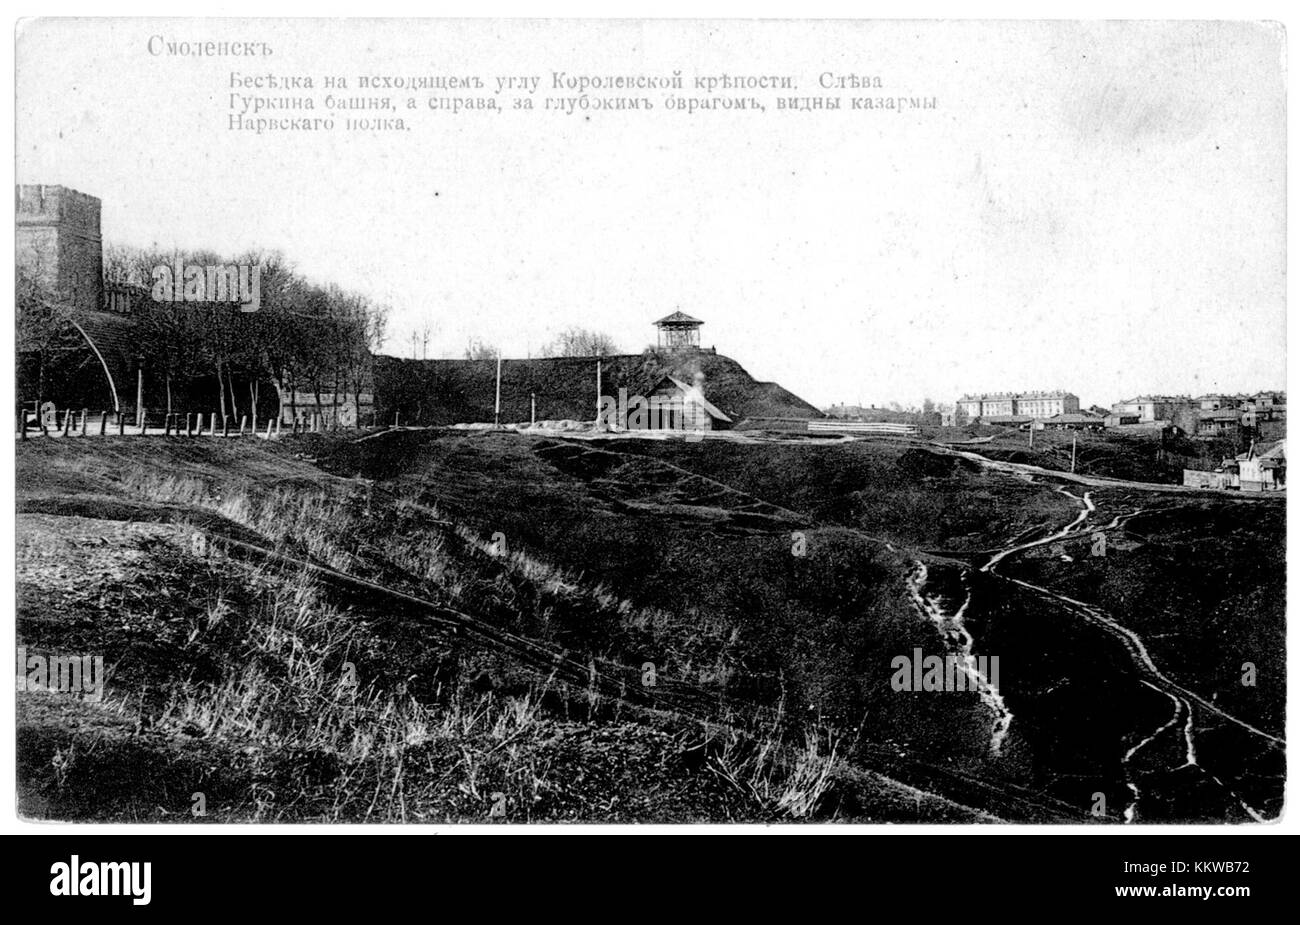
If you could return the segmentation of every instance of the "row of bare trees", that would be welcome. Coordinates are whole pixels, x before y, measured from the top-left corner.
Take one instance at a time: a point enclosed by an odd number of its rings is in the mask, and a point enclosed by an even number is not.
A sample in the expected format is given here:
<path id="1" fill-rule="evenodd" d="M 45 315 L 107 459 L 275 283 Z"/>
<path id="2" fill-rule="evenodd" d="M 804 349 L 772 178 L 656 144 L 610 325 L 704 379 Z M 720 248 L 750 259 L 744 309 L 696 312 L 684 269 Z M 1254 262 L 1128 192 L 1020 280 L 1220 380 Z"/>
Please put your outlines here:
<path id="1" fill-rule="evenodd" d="M 570 325 L 542 347 L 539 356 L 544 358 L 565 357 L 598 357 L 620 354 L 621 350 L 612 338 L 605 333 Z M 494 360 L 501 354 L 498 347 L 477 337 L 472 337 L 468 342 L 464 351 L 464 358 L 468 360 Z"/>
<path id="2" fill-rule="evenodd" d="M 105 249 L 105 281 L 151 288 L 154 268 L 181 260 L 187 265 L 246 265 L 260 268 L 260 308 L 248 313 L 229 303 L 141 300 L 136 310 L 140 353 L 153 376 L 162 380 L 167 408 L 171 412 L 175 386 L 203 380 L 213 389 L 220 414 L 237 418 L 246 406 L 255 418 L 263 382 L 277 384 L 280 417 L 287 406 L 296 418 L 298 396 L 310 396 L 318 413 L 350 396 L 359 410 L 361 393 L 369 386 L 371 356 L 383 343 L 389 309 L 364 295 L 305 279 L 280 253 L 253 251 L 231 259 L 209 252 L 171 252 L 114 245 Z"/>

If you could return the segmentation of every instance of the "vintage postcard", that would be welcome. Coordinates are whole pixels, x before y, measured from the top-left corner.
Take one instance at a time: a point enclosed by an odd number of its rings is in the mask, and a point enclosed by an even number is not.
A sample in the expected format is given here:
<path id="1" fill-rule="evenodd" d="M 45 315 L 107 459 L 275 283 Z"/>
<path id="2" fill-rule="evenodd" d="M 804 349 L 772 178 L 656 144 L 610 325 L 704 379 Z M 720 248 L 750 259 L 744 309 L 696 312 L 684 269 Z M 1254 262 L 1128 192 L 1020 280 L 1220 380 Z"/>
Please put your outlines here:
<path id="1" fill-rule="evenodd" d="M 1279 24 L 1243 21 L 36 19 L 17 23 L 15 243 L 16 805 L 24 822 L 474 825 L 659 824 L 1242 825 L 1278 822 L 1286 783 L 1286 33 Z"/>

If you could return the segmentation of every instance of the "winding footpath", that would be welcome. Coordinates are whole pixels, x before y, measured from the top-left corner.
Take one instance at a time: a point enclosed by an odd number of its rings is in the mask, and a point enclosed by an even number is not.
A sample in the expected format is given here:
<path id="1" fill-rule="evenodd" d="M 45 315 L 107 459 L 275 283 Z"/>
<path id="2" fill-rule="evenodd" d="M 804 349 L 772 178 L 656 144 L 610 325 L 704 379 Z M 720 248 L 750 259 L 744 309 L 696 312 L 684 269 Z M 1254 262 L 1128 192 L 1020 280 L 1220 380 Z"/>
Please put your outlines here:
<path id="1" fill-rule="evenodd" d="M 1075 500 L 1081 509 L 1073 521 L 1047 537 L 1010 546 L 993 554 L 979 569 L 1062 605 L 1065 610 L 1097 626 L 1119 641 L 1142 676 L 1142 684 L 1170 698 L 1173 711 L 1171 718 L 1127 749 L 1120 760 L 1131 796 L 1124 813 L 1125 823 L 1136 821 L 1142 793 L 1138 785 L 1139 774 L 1134 765 L 1135 759 L 1154 742 L 1181 725 L 1183 764 L 1166 769 L 1172 771 L 1188 767 L 1197 768 L 1226 793 L 1254 820 L 1264 823 L 1266 817 L 1243 799 L 1218 777 L 1199 765 L 1195 744 L 1196 709 L 1242 729 L 1259 739 L 1268 748 L 1285 749 L 1285 741 L 1232 715 L 1167 677 L 1156 664 L 1140 636 L 1097 607 L 1048 588 L 997 572 L 997 567 L 1010 557 L 1033 548 L 1051 544 L 1085 529 L 1096 508 L 1089 491 L 1078 497 L 1062 487 L 1059 492 Z M 1031 478 L 1041 474 L 1055 476 L 1062 474 L 1032 466 L 987 460 L 977 454 L 959 453 L 992 469 Z M 1090 528 L 1103 533 L 1120 527 L 1144 510 L 1139 509 L 1114 517 L 1109 523 Z M 1148 486 L 1143 483 L 1116 483 L 1111 480 L 1098 480 L 1105 486 L 1141 487 L 1162 489 L 1166 486 Z"/>

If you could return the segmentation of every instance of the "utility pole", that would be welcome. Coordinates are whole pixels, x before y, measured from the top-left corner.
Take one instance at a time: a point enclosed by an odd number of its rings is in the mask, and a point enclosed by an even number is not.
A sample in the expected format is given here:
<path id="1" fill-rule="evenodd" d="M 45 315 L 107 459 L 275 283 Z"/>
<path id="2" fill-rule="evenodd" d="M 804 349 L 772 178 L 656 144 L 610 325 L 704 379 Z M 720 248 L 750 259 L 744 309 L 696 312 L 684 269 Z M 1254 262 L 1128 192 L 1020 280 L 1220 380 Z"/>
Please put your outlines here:
<path id="1" fill-rule="evenodd" d="M 600 421 L 601 400 L 602 388 L 602 369 L 601 360 L 597 359 L 596 378 L 596 425 L 599 429 Z"/>
<path id="2" fill-rule="evenodd" d="M 530 423 L 535 426 L 536 422 L 536 399 L 535 392 L 530 393 L 531 405 Z"/>
<path id="3" fill-rule="evenodd" d="M 1070 472 L 1074 473 L 1076 468 L 1077 448 L 1077 436 L 1072 438 L 1072 442 L 1071 465 Z"/>
<path id="4" fill-rule="evenodd" d="M 502 359 L 499 351 L 497 356 L 496 379 L 495 419 L 495 424 L 499 429 L 500 423 L 501 385 L 501 379 Z"/>

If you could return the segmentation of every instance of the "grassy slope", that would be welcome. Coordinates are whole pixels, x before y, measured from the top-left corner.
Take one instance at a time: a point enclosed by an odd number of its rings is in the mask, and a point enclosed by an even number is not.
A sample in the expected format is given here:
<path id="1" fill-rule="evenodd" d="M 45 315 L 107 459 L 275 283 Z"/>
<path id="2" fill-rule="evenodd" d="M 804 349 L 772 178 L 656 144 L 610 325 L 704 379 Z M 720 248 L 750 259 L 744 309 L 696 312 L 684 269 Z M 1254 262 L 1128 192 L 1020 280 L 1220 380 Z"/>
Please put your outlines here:
<path id="1" fill-rule="evenodd" d="M 310 445 L 112 438 L 28 443 L 18 449 L 20 641 L 33 653 L 102 653 L 113 672 L 104 705 L 33 692 L 19 698 L 20 778 L 24 813 L 55 818 L 187 819 L 194 793 L 203 792 L 211 819 L 380 819 L 484 821 L 498 804 L 510 819 L 770 819 L 834 814 L 866 818 L 969 818 L 968 812 L 839 763 L 826 790 L 828 743 L 799 744 L 804 721 L 789 724 L 794 748 L 756 749 L 752 742 L 670 715 L 641 713 L 520 669 L 509 659 L 373 607 L 341 602 L 300 572 L 234 560 L 195 545 L 195 534 L 235 536 L 469 610 L 507 627 L 601 659 L 657 658 L 665 682 L 679 676 L 724 693 L 734 631 L 756 634 L 744 657 L 776 659 L 782 627 L 763 628 L 759 612 L 697 635 L 700 613 L 670 613 L 617 598 L 584 576 L 525 555 L 485 556 L 473 530 L 451 529 L 423 492 L 405 498 L 322 473 L 293 452 Z M 459 439 L 446 447 L 459 461 L 454 478 L 441 480 L 479 512 L 501 499 L 486 489 L 536 475 L 499 447 L 483 456 Z M 863 653 L 841 639 L 850 628 L 837 618 L 817 626 L 781 661 L 800 697 L 836 704 L 857 692 L 823 691 L 808 681 L 824 645 L 842 649 L 846 666 Z M 765 539 L 742 533 L 733 562 L 761 552 Z M 780 689 L 751 682 L 744 693 L 777 706 Z M 571 510 L 584 510 L 592 501 L 575 482 Z M 738 697 L 719 714 L 741 721 Z M 881 592 L 862 582 L 859 605 Z M 532 500 L 555 497 L 551 483 Z"/>
<path id="2" fill-rule="evenodd" d="M 751 446 L 709 442 L 697 448 L 681 442 L 645 442 L 628 443 L 626 451 L 662 459 L 702 475 L 723 479 L 731 486 L 760 498 L 774 500 L 817 521 L 855 529 L 901 545 L 958 554 L 994 547 L 1027 530 L 1068 521 L 1075 511 L 1072 502 L 1040 486 L 1020 481 L 985 477 L 972 462 L 939 456 L 905 444 L 870 441 L 772 445 L 756 453 Z"/>
<path id="3" fill-rule="evenodd" d="M 493 421 L 494 417 L 496 362 L 492 360 L 407 360 L 391 357 L 378 357 L 375 368 L 379 420 L 389 421 L 399 412 L 403 423 L 442 424 Z M 820 417 L 820 411 L 775 383 L 756 382 L 736 361 L 721 355 L 700 353 L 671 355 L 621 355 L 602 358 L 602 393 L 617 398 L 621 387 L 630 395 L 647 394 L 667 372 L 690 383 L 696 371 L 704 374 L 708 398 L 736 422 L 747 417 Z M 538 420 L 593 420 L 595 415 L 596 358 L 550 358 L 529 360 L 505 360 L 502 365 L 502 422 L 528 422 L 532 411 L 529 397 L 536 395 Z"/>
<path id="4" fill-rule="evenodd" d="M 1010 560 L 1001 570 L 1101 606 L 1110 616 L 1139 633 L 1167 675 L 1251 723 L 1281 736 L 1285 695 L 1285 509 L 1280 500 L 1171 496 L 1098 489 L 1092 525 L 1105 525 L 1118 515 L 1145 510 L 1109 535 L 1108 555 L 1090 556 L 1091 530 L 1067 542 L 1032 549 Z M 866 441 L 848 444 L 807 444 L 765 448 L 761 455 L 736 445 L 641 442 L 626 450 L 675 463 L 823 521 L 851 525 L 878 536 L 962 557 L 1019 536 L 1030 540 L 1068 523 L 1080 508 L 1076 499 L 1013 478 L 984 478 L 962 462 L 889 443 Z M 1121 795 L 1128 789 L 1114 774 L 1115 743 L 1157 728 L 1168 719 L 1169 699 L 1143 686 L 1123 648 L 1051 603 L 998 581 L 978 580 L 967 620 L 983 651 L 1002 654 L 1004 691 L 1018 716 L 1012 742 L 1034 742 L 1023 769 L 1030 779 L 1075 803 L 1087 796 L 1075 782 L 1087 768 Z M 1236 743 L 1241 731 L 1227 724 L 1202 739 L 1205 763 L 1227 776 L 1234 752 L 1243 756 L 1238 772 L 1260 807 L 1277 808 L 1275 755 L 1257 754 L 1258 741 Z M 1159 807 L 1170 819 L 1242 818 L 1240 807 L 1216 794 L 1201 794 L 1206 803 Z M 1245 664 L 1255 666 L 1253 684 L 1241 684 Z"/>
<path id="5" fill-rule="evenodd" d="M 1078 504 L 1048 487 L 981 473 L 962 462 L 901 445 L 871 443 L 739 446 L 718 442 L 558 441 L 512 435 L 402 432 L 354 444 L 318 437 L 238 446 L 207 440 L 34 441 L 19 448 L 20 540 L 36 571 L 20 575 L 20 633 L 32 646 L 107 652 L 117 663 L 121 749 L 157 748 L 156 774 L 101 806 L 91 802 L 106 780 L 83 761 L 89 784 L 67 771 L 66 754 L 115 738 L 31 694 L 23 704 L 24 765 L 32 802 L 50 813 L 158 817 L 154 804 L 175 808 L 200 766 L 209 768 L 227 818 L 483 818 L 486 794 L 507 793 L 511 819 L 787 818 L 815 793 L 814 818 L 963 818 L 963 811 L 872 777 L 873 767 L 1020 819 L 1035 812 L 966 786 L 947 772 L 1032 784 L 1086 806 L 1067 786 L 1078 767 L 1105 768 L 1115 739 L 1080 737 L 1104 698 L 1136 683 L 1117 649 L 1095 656 L 1115 682 L 1079 693 L 1077 723 L 1058 700 L 1038 724 L 1034 708 L 1096 636 L 1002 585 L 976 588 L 985 605 L 972 630 L 1017 667 L 1004 683 L 1029 697 L 1013 728 L 1041 739 L 994 766 L 985 760 L 988 718 L 964 695 L 912 698 L 888 690 L 889 660 L 899 653 L 942 651 L 936 633 L 912 609 L 903 579 L 914 558 L 964 558 L 1068 523 Z M 1259 558 L 1259 544 L 1282 530 L 1271 516 L 1185 507 L 1135 518 L 1105 560 L 1062 559 L 1054 546 L 1024 554 L 1003 568 L 1103 605 L 1144 633 L 1163 664 L 1192 684 L 1253 653 L 1262 673 L 1259 691 L 1227 691 L 1225 704 L 1272 725 L 1282 653 L 1267 649 L 1280 627 L 1279 542 Z M 514 659 L 301 584 L 300 575 L 192 555 L 190 525 L 242 536 L 477 615 L 499 627 L 544 642 L 635 686 L 648 662 L 663 685 L 690 689 L 694 706 L 740 724 L 771 721 L 791 760 L 774 765 L 751 747 L 682 718 L 589 699 L 583 691 L 522 669 Z M 334 709 L 325 739 L 302 733 L 310 709 L 343 660 L 342 645 L 377 699 L 358 718 Z M 320 651 L 313 674 L 295 680 L 265 636 L 266 615 L 301 614 L 300 592 L 324 618 L 292 633 Z M 273 714 L 284 727 L 275 749 L 240 730 L 248 716 L 210 704 L 237 700 L 250 683 L 295 692 Z M 1196 602 L 1180 590 L 1217 561 L 1225 591 Z M 1099 521 L 1151 502 L 1098 491 Z M 1104 716 L 1159 715 L 1168 704 L 1155 694 L 1150 704 L 1119 700 Z M 385 731 L 383 746 L 360 752 L 344 732 L 360 725 Z M 241 682 L 240 666 L 270 645 L 269 677 Z M 357 625 L 355 638 L 314 637 L 314 623 Z M 825 791 L 815 783 L 833 740 L 837 759 Z M 651 775 L 614 773 L 651 760 Z M 792 555 L 793 534 L 804 534 L 807 555 Z"/>
<path id="6" fill-rule="evenodd" d="M 1030 448 L 1028 432 L 995 427 L 973 425 L 962 428 L 922 428 L 924 438 L 945 441 L 962 441 L 974 436 L 994 436 L 993 442 L 969 448 L 990 458 L 1035 465 L 1068 472 L 1074 451 L 1076 471 L 1082 474 L 1157 483 L 1182 484 L 1182 469 L 1213 469 L 1226 457 L 1241 452 L 1247 447 L 1240 440 L 1169 438 L 1162 444 L 1159 437 L 1150 433 L 1137 434 L 1114 430 L 1098 432 L 1039 431 L 1034 434 L 1034 445 Z M 1285 422 L 1269 426 L 1270 440 L 1285 437 Z"/>
<path id="7" fill-rule="evenodd" d="M 445 438 L 411 433 L 338 451 L 326 464 L 335 471 L 379 477 L 400 493 L 447 511 L 486 540 L 497 534 L 505 544 L 545 558 L 581 584 L 617 589 L 636 611 L 633 619 L 585 626 L 575 635 L 551 615 L 518 627 L 529 634 L 553 632 L 564 645 L 593 645 L 601 656 L 627 664 L 654 663 L 661 674 L 684 679 L 704 678 L 731 702 L 771 704 L 781 699 L 791 715 L 815 715 L 840 730 L 856 732 L 864 712 L 872 716 L 871 740 L 883 745 L 909 749 L 929 739 L 941 755 L 979 751 L 979 723 L 973 703 L 935 704 L 926 698 L 900 698 L 888 686 L 890 659 L 917 646 L 932 654 L 943 651 L 935 633 L 915 615 L 903 581 L 911 559 L 858 531 L 825 524 L 644 457 L 587 446 L 491 435 Z M 807 555 L 792 555 L 794 532 L 806 535 Z M 528 620 L 533 608 L 521 608 L 513 619 Z"/>

